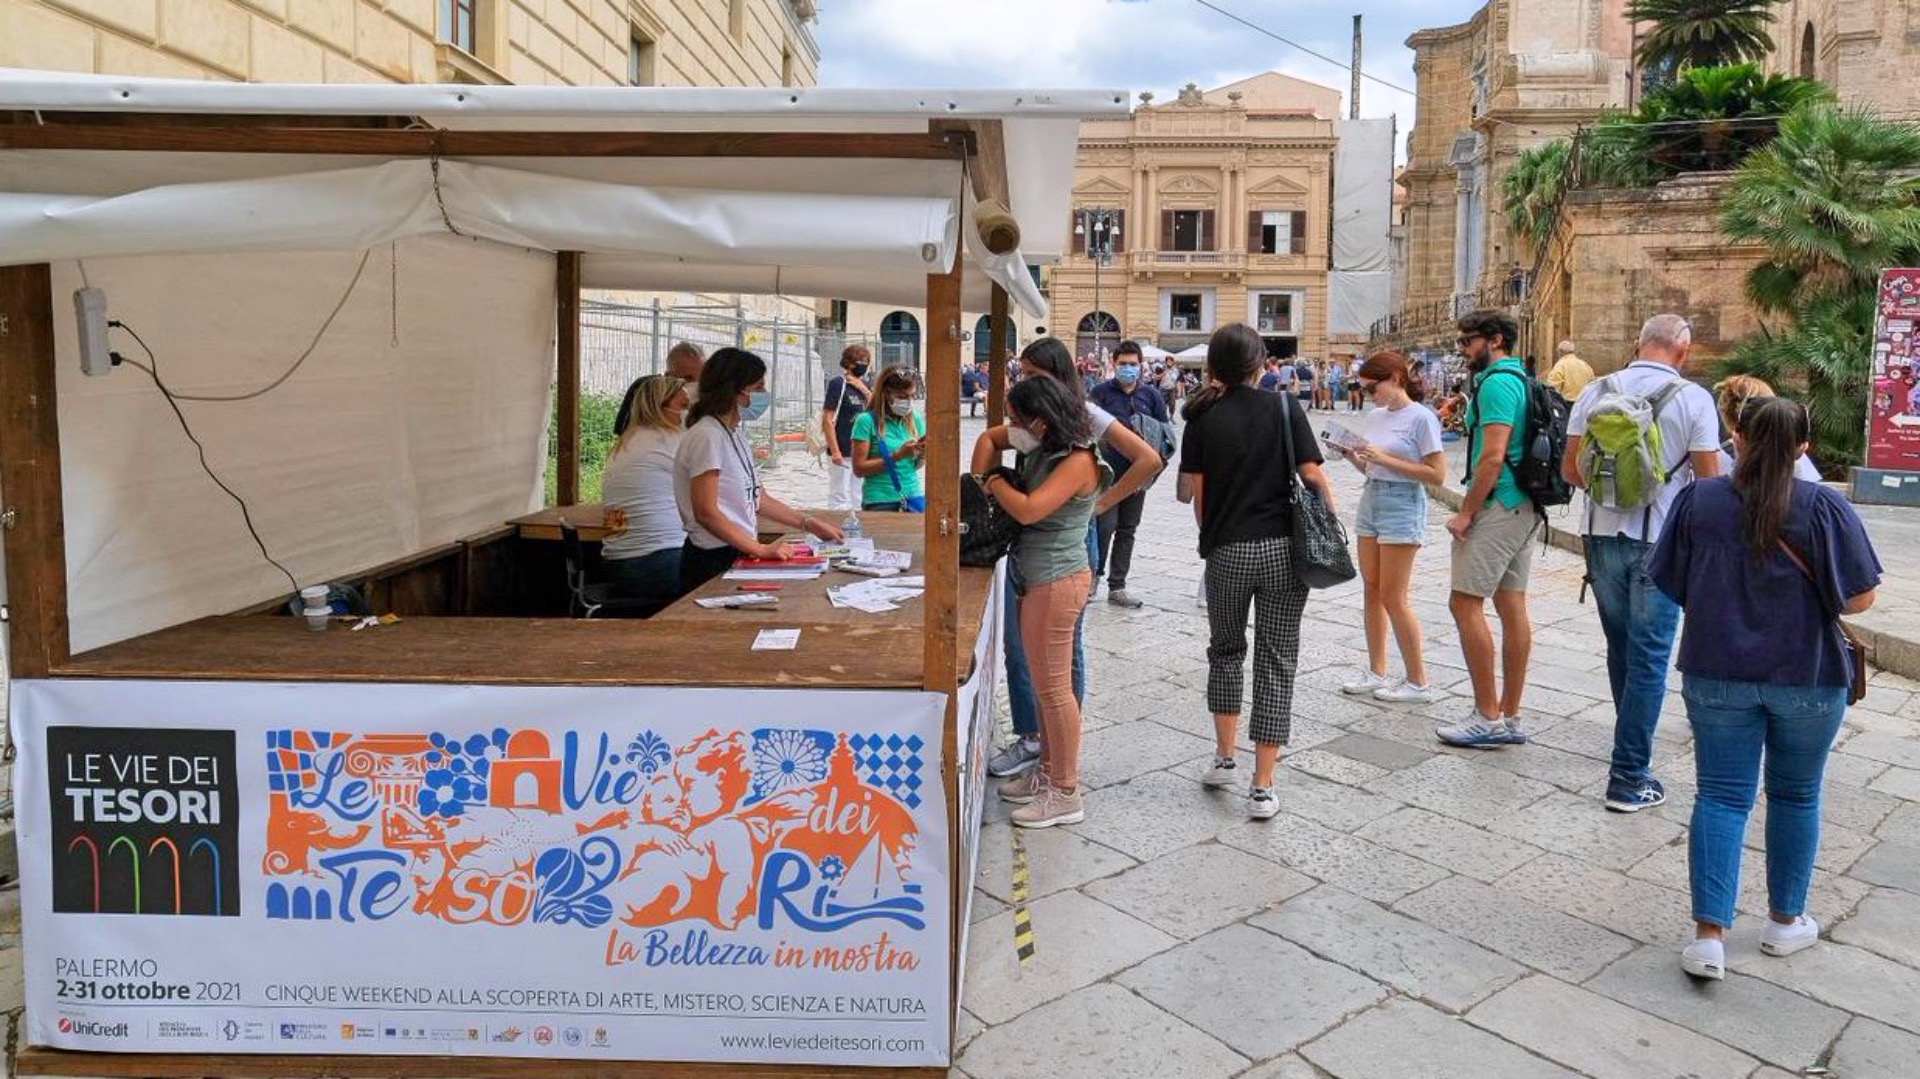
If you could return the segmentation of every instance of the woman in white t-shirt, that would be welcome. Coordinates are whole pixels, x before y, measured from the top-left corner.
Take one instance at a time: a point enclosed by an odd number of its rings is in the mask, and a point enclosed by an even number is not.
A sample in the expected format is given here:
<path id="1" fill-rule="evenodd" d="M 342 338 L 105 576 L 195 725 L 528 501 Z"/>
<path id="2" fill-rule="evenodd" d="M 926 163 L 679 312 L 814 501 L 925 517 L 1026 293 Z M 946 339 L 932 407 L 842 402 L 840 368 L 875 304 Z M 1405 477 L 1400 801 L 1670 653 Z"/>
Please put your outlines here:
<path id="1" fill-rule="evenodd" d="M 683 433 L 682 420 L 689 406 L 686 380 L 668 375 L 649 375 L 637 380 L 630 393 L 631 417 L 609 456 L 603 476 L 604 500 L 607 504 L 608 532 L 601 549 L 602 563 L 609 579 L 622 596 L 649 603 L 649 615 L 679 598 L 681 553 L 686 538 L 674 492 L 674 464 Z"/>
<path id="2" fill-rule="evenodd" d="M 1414 562 L 1426 535 L 1428 514 L 1427 484 L 1446 480 L 1439 418 L 1422 403 L 1425 393 L 1404 354 L 1384 350 L 1369 357 L 1355 372 L 1356 385 L 1377 404 L 1364 417 L 1364 445 L 1340 452 L 1367 476 L 1355 523 L 1364 589 L 1364 624 L 1370 664 L 1358 677 L 1342 686 L 1343 692 L 1393 702 L 1428 702 L 1435 699 L 1424 663 L 1421 626 L 1408 597 Z M 1405 677 L 1397 682 L 1388 677 L 1387 630 L 1391 626 L 1405 666 Z"/>
<path id="3" fill-rule="evenodd" d="M 708 359 L 698 382 L 698 399 L 687 414 L 689 425 L 679 445 L 674 464 L 674 490 L 678 510 L 687 535 L 681 558 L 681 586 L 688 593 L 727 570 L 740 557 L 781 560 L 793 557 L 789 543 L 760 543 L 757 530 L 761 516 L 782 527 L 800 528 L 818 538 L 836 541 L 845 538 L 837 527 L 789 505 L 766 492 L 758 476 L 753 447 L 742 425 L 764 415 L 772 400 L 765 388 L 766 365 L 759 356 L 738 348 L 721 348 Z"/>

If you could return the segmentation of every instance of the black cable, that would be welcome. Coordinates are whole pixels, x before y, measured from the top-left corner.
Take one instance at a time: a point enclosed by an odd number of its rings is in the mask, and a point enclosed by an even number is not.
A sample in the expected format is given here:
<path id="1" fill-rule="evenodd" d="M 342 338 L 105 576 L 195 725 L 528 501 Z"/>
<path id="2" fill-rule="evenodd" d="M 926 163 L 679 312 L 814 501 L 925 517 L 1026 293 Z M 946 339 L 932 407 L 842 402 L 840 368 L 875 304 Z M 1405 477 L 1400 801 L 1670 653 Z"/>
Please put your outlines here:
<path id="1" fill-rule="evenodd" d="M 152 380 L 175 415 L 185 435 L 196 449 L 200 465 L 208 477 L 239 506 L 246 527 L 264 559 L 285 576 L 295 594 L 299 594 L 300 588 L 294 575 L 280 562 L 271 555 L 253 521 L 250 510 L 244 499 L 216 474 L 210 465 L 204 446 L 192 430 L 172 391 L 165 385 L 159 374 L 157 357 L 133 328 L 119 320 L 109 320 L 108 327 L 122 329 L 131 336 L 147 356 L 150 366 L 114 354 L 114 359 L 141 370 Z"/>

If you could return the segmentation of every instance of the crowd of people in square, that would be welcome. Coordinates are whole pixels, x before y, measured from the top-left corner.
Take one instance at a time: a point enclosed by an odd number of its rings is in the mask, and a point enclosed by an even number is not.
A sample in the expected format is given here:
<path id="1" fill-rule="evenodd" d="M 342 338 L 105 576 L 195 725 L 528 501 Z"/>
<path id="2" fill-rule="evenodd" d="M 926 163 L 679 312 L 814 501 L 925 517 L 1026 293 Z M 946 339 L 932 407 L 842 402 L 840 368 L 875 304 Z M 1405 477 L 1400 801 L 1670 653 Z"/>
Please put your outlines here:
<path id="1" fill-rule="evenodd" d="M 1765 954 L 1788 955 L 1815 942 L 1820 928 L 1805 911 L 1818 845 L 1825 759 L 1865 672 L 1838 619 L 1872 606 L 1882 567 L 1857 513 L 1808 460 L 1809 413 L 1756 378 L 1734 376 L 1710 390 L 1692 379 L 1692 327 L 1677 313 L 1647 319 L 1631 363 L 1599 377 L 1567 341 L 1543 378 L 1515 351 L 1519 328 L 1501 311 L 1464 316 L 1454 343 L 1463 371 L 1384 350 L 1347 364 L 1282 363 L 1253 328 L 1233 323 L 1214 332 L 1195 378 L 1123 341 L 1098 371 L 1050 336 L 1026 345 L 1013 365 L 1006 422 L 986 428 L 972 448 L 968 479 L 1021 526 L 1004 570 L 1009 586 L 1003 637 L 1013 736 L 988 763 L 1017 827 L 1078 824 L 1089 811 L 1078 768 L 1086 689 L 1085 614 L 1103 579 L 1111 607 L 1139 610 L 1131 562 L 1150 486 L 1178 453 L 1178 498 L 1193 510 L 1209 634 L 1205 699 L 1216 748 L 1201 785 L 1243 791 L 1250 818 L 1273 819 L 1287 796 L 1279 765 L 1290 736 L 1308 583 L 1359 577 L 1367 662 L 1339 687 L 1390 705 L 1432 705 L 1446 696 L 1432 677 L 1412 591 L 1432 512 L 1429 489 L 1448 482 L 1447 428 L 1467 439 L 1459 505 L 1445 519 L 1450 561 L 1448 604 L 1467 677 L 1459 716 L 1434 728 L 1439 743 L 1473 751 L 1524 751 L 1532 632 L 1528 598 L 1535 555 L 1558 505 L 1578 534 L 1604 647 L 1615 722 L 1603 808 L 1631 815 L 1666 803 L 1654 740 L 1676 658 L 1694 745 L 1696 795 L 1688 840 L 1694 927 L 1680 962 L 1696 978 L 1724 978 L 1747 820 L 1763 787 L 1767 797 Z M 607 502 L 626 522 L 602 551 L 612 581 L 657 610 L 744 558 L 785 559 L 792 549 L 759 537 L 763 522 L 838 541 L 844 529 L 769 494 L 744 427 L 768 408 L 765 362 L 736 347 L 706 356 L 682 344 L 663 373 L 638 379 L 622 406 L 604 483 Z M 833 512 L 922 512 L 925 435 L 919 372 L 901 364 L 876 372 L 866 347 L 847 346 L 817 419 Z M 1307 526 L 1336 509 L 1329 454 L 1363 473 L 1348 568 L 1332 576 Z M 1343 406 L 1358 414 L 1358 431 L 1311 417 Z M 976 368 L 962 391 L 983 397 L 990 380 Z M 1243 784 L 1242 723 L 1254 752 Z"/>

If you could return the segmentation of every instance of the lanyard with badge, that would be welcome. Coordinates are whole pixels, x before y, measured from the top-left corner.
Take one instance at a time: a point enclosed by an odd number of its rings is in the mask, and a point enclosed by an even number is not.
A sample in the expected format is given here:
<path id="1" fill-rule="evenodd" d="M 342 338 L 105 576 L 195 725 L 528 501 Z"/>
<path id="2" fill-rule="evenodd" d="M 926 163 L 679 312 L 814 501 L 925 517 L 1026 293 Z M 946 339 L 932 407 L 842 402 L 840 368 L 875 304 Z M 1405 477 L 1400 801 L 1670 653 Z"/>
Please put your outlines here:
<path id="1" fill-rule="evenodd" d="M 757 517 L 758 500 L 762 490 L 756 470 L 752 463 L 750 452 L 742 449 L 743 432 L 737 429 L 728 432 L 730 442 L 736 457 L 743 469 L 747 499 L 750 510 Z"/>

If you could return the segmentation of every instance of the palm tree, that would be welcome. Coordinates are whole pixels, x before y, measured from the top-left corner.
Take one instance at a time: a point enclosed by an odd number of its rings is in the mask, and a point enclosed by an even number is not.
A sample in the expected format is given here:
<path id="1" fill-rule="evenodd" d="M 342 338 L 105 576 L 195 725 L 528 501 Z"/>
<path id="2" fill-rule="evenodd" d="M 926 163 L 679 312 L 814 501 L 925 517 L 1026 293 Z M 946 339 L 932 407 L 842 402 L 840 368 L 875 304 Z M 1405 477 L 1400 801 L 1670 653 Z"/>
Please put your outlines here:
<path id="1" fill-rule="evenodd" d="M 1763 311 L 1788 317 L 1784 325 L 1742 340 L 1722 364 L 1723 373 L 1751 373 L 1803 398 L 1815 422 L 1815 457 L 1830 466 L 1860 459 L 1878 273 L 1884 267 L 1920 264 L 1920 128 L 1880 119 L 1870 112 L 1822 103 L 1801 107 L 1781 122 L 1775 141 L 1746 158 L 1722 206 L 1721 229 L 1730 240 L 1766 245 L 1769 257 L 1748 274 L 1747 295 Z"/>
<path id="2" fill-rule="evenodd" d="M 1625 13 L 1630 20 L 1652 24 L 1642 35 L 1636 58 L 1643 68 L 1681 69 L 1698 66 L 1713 66 L 1762 59 L 1774 48 L 1766 27 L 1775 20 L 1772 9 L 1780 0 L 1632 0 Z"/>
<path id="3" fill-rule="evenodd" d="M 1559 139 L 1528 149 L 1521 154 L 1502 182 L 1503 209 L 1512 232 L 1524 241 L 1532 252 L 1537 253 L 1551 235 L 1570 173 L 1572 143 L 1565 139 Z"/>

